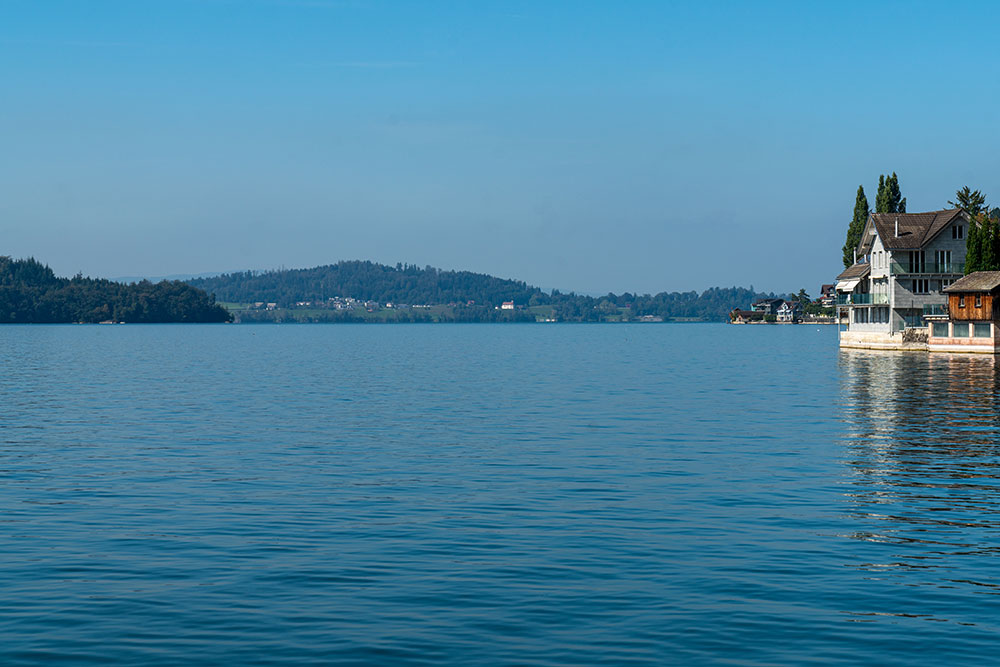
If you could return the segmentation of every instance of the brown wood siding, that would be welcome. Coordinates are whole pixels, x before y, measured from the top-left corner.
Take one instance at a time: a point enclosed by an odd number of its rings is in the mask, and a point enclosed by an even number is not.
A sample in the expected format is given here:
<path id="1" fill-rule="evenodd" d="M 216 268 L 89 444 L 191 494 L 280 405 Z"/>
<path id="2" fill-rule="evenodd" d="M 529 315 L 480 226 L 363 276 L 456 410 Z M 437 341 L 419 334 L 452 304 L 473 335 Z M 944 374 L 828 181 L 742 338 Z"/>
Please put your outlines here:
<path id="1" fill-rule="evenodd" d="M 949 311 L 951 319 L 957 321 L 988 321 L 994 319 L 993 306 L 994 296 L 980 293 L 981 300 L 981 306 L 977 308 L 975 301 L 977 294 L 949 294 Z M 964 308 L 959 307 L 960 296 L 964 296 L 965 304 Z"/>

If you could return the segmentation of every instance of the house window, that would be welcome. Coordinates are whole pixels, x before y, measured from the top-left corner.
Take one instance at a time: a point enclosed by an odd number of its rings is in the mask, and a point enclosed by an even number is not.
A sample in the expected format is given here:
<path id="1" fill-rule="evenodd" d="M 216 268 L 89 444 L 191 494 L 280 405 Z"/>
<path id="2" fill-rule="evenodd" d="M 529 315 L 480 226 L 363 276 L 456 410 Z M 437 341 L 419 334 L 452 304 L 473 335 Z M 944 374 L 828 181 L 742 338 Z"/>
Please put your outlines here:
<path id="1" fill-rule="evenodd" d="M 981 308 L 982 306 L 982 299 L 981 295 L 976 295 L 975 298 L 975 308 Z"/>
<path id="2" fill-rule="evenodd" d="M 958 307 L 962 309 L 966 308 L 965 307 L 965 297 L 964 295 L 960 295 L 958 299 Z"/>
<path id="3" fill-rule="evenodd" d="M 913 292 L 916 294 L 929 294 L 929 279 L 913 279 Z"/>
<path id="4" fill-rule="evenodd" d="M 958 338 L 965 338 L 969 337 L 970 328 L 968 323 L 953 323 L 953 337 Z"/>
<path id="5" fill-rule="evenodd" d="M 973 326 L 973 337 L 980 338 L 989 338 L 991 335 L 991 327 L 990 323 L 975 323 Z"/>
<path id="6" fill-rule="evenodd" d="M 954 225 L 952 228 L 952 239 L 964 239 L 964 225 Z"/>
<path id="7" fill-rule="evenodd" d="M 932 325 L 932 336 L 944 338 L 948 337 L 948 328 L 949 326 L 947 322 L 934 322 Z"/>
<path id="8" fill-rule="evenodd" d="M 951 263 L 952 259 L 950 250 L 939 250 L 935 252 L 935 262 L 936 264 L 935 271 L 941 273 L 950 273 L 952 270 Z"/>

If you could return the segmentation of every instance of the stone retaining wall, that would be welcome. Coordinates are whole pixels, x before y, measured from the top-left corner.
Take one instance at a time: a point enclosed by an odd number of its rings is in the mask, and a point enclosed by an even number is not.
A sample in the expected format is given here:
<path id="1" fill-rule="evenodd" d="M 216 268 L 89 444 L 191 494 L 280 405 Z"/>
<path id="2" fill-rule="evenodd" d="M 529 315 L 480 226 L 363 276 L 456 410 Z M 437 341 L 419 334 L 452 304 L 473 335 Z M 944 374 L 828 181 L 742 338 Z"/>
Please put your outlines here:
<path id="1" fill-rule="evenodd" d="M 840 347 L 845 348 L 883 350 L 928 351 L 927 334 L 924 329 L 908 329 L 902 332 L 889 333 L 881 332 L 840 331 Z"/>

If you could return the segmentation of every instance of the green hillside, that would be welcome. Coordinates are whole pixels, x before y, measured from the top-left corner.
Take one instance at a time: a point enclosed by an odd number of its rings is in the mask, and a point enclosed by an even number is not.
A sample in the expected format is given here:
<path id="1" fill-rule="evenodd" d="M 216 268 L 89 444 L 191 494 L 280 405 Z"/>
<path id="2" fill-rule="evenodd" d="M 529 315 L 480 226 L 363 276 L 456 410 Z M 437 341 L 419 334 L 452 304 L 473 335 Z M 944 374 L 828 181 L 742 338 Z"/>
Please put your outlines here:
<path id="1" fill-rule="evenodd" d="M 598 297 L 553 291 L 549 293 L 520 281 L 465 271 L 449 271 L 412 265 L 387 266 L 367 261 L 343 261 L 335 264 L 305 269 L 236 272 L 208 278 L 192 279 L 188 283 L 212 294 L 222 302 L 240 305 L 240 321 L 533 321 L 537 319 L 579 322 L 628 321 L 639 319 L 726 321 L 733 308 L 747 308 L 755 298 L 770 295 L 739 287 L 709 289 L 702 292 L 662 292 L 655 295 L 614 294 Z M 368 304 L 334 311 L 345 299 L 351 299 Z M 514 311 L 496 311 L 505 302 L 514 302 Z M 404 306 L 434 306 L 432 310 L 415 311 Z M 392 313 L 386 313 L 386 304 L 393 304 Z"/>
<path id="2" fill-rule="evenodd" d="M 109 321 L 135 323 L 185 322 L 223 322 L 231 320 L 229 314 L 203 291 L 182 282 L 165 281 L 158 283 L 143 282 L 127 284 L 78 276 L 70 279 L 57 277 L 50 268 L 32 258 L 16 260 L 0 255 L 0 323 L 45 323 L 98 322 Z"/>

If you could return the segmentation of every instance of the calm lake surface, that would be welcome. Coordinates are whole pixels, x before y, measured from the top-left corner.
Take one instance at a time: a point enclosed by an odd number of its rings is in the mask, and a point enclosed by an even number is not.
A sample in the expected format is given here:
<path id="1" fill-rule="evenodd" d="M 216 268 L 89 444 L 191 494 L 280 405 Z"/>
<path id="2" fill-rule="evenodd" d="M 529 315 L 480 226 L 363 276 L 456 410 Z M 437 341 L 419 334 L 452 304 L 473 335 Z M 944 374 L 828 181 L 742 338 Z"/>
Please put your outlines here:
<path id="1" fill-rule="evenodd" d="M 723 325 L 461 325 L 137 326 L 0 326 L 0 664 L 745 664 L 973 664 L 995 659 L 1000 643 L 1000 376 L 994 358 L 838 350 L 835 327 L 734 327 Z"/>

